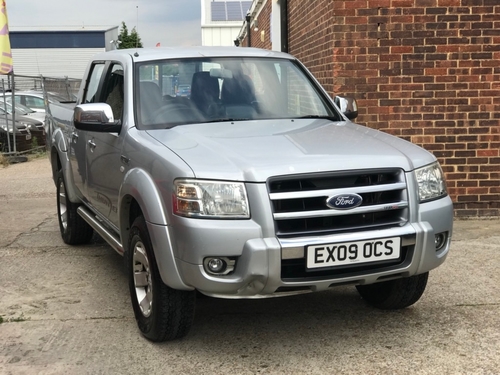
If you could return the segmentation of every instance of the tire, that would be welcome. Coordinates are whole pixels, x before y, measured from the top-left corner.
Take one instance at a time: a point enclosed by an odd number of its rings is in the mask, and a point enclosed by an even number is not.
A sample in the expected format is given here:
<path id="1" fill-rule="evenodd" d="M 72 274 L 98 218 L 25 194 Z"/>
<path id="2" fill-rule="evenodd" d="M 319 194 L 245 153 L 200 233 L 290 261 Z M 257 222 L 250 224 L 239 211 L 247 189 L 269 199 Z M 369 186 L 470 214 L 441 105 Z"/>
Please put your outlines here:
<path id="1" fill-rule="evenodd" d="M 75 245 L 89 243 L 93 235 L 93 228 L 76 212 L 79 205 L 69 201 L 62 171 L 59 171 L 57 177 L 57 201 L 58 219 L 61 235 L 63 240 L 66 244 Z"/>
<path id="2" fill-rule="evenodd" d="M 135 316 L 139 329 L 144 337 L 154 342 L 169 341 L 183 337 L 188 334 L 194 318 L 196 291 L 187 291 L 175 290 L 164 284 L 159 273 L 149 235 L 144 218 L 140 216 L 135 219 L 131 227 L 126 257 L 129 281 L 130 294 Z"/>
<path id="3" fill-rule="evenodd" d="M 418 301 L 423 294 L 427 284 L 428 276 L 428 272 L 422 274 L 410 277 L 382 282 L 369 285 L 360 285 L 356 286 L 357 290 L 364 300 L 374 307 L 386 310 L 391 310 L 402 309 L 412 305 Z"/>

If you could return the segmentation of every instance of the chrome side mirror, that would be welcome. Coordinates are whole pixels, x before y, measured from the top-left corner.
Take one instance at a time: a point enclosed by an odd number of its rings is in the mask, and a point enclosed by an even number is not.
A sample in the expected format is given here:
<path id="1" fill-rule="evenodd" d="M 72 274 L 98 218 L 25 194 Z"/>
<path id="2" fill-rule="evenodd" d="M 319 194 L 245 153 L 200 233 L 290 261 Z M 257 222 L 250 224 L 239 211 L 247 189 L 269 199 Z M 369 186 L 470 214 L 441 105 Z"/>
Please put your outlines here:
<path id="1" fill-rule="evenodd" d="M 119 133 L 121 129 L 121 122 L 115 122 L 112 109 L 107 103 L 89 103 L 75 106 L 73 120 L 75 128 L 86 131 L 103 132 Z"/>
<path id="2" fill-rule="evenodd" d="M 358 107 L 357 102 L 354 98 L 341 96 L 335 96 L 334 101 L 335 103 L 339 108 L 344 116 L 345 116 L 350 120 L 357 118 L 358 114 Z"/>

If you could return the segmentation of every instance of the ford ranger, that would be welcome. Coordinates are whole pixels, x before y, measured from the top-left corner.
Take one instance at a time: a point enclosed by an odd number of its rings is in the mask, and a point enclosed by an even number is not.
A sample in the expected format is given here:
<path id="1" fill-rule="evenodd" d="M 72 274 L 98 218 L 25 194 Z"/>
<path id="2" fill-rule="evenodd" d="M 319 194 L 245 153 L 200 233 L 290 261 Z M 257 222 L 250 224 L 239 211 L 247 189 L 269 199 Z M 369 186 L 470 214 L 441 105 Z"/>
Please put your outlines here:
<path id="1" fill-rule="evenodd" d="M 443 263 L 449 251 L 454 214 L 441 169 L 434 155 L 402 139 L 351 122 L 357 115 L 356 100 L 344 97 L 331 98 L 307 69 L 295 58 L 287 54 L 250 48 L 218 47 L 116 50 L 99 54 L 89 63 L 75 104 L 47 102 L 48 137 L 61 236 L 66 244 L 88 243 L 96 231 L 125 259 L 133 310 L 141 333 L 152 342 L 170 340 L 187 335 L 194 317 L 196 293 L 219 298 L 262 298 L 325 291 L 338 285 L 354 285 L 364 300 L 379 309 L 402 309 L 415 303 L 423 295 L 429 272 Z M 191 88 L 187 95 L 177 95 L 180 86 Z"/>

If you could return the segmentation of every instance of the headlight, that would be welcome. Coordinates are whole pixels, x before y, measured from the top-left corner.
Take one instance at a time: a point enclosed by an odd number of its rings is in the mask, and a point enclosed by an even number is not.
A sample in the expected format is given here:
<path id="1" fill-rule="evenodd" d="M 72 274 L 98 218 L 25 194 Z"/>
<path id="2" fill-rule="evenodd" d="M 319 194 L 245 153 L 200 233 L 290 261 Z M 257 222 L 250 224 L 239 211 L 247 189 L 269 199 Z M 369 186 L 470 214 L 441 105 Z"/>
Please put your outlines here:
<path id="1" fill-rule="evenodd" d="M 249 210 L 248 201 L 244 184 L 236 182 L 211 181 L 205 180 L 176 180 L 174 183 L 174 200 L 173 205 L 175 214 L 188 217 L 205 218 L 236 219 L 246 219 L 250 217 Z"/>
<path id="2" fill-rule="evenodd" d="M 415 170 L 416 178 L 418 183 L 419 197 L 421 203 L 424 202 L 442 197 L 447 195 L 446 184 L 444 179 L 444 175 L 440 166 L 438 162 L 432 164 Z"/>
<path id="3" fill-rule="evenodd" d="M 12 126 L 7 127 L 7 125 L 1 125 L 1 128 L 5 131 L 7 132 L 7 129 L 9 133 L 13 133 L 14 132 L 14 128 L 13 130 Z"/>

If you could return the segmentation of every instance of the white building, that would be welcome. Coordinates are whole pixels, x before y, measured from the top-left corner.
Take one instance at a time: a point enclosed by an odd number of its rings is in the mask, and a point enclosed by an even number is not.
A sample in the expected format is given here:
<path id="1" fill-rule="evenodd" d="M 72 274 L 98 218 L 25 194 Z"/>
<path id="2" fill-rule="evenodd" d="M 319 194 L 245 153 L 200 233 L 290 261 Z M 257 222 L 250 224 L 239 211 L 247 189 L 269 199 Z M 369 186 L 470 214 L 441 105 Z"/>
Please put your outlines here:
<path id="1" fill-rule="evenodd" d="M 209 0 L 201 0 L 201 18 L 202 40 L 202 45 L 207 46 L 234 46 L 234 42 L 237 38 L 246 15 L 250 8 L 252 1 L 231 1 Z"/>
<path id="2" fill-rule="evenodd" d="M 56 28 L 52 27 L 20 28 L 10 27 L 9 32 L 13 61 L 13 68 L 16 75 L 38 76 L 43 75 L 49 77 L 65 77 L 81 79 L 91 57 L 100 52 L 114 49 L 115 45 L 111 42 L 118 40 L 118 27 L 103 26 L 65 27 Z"/>

